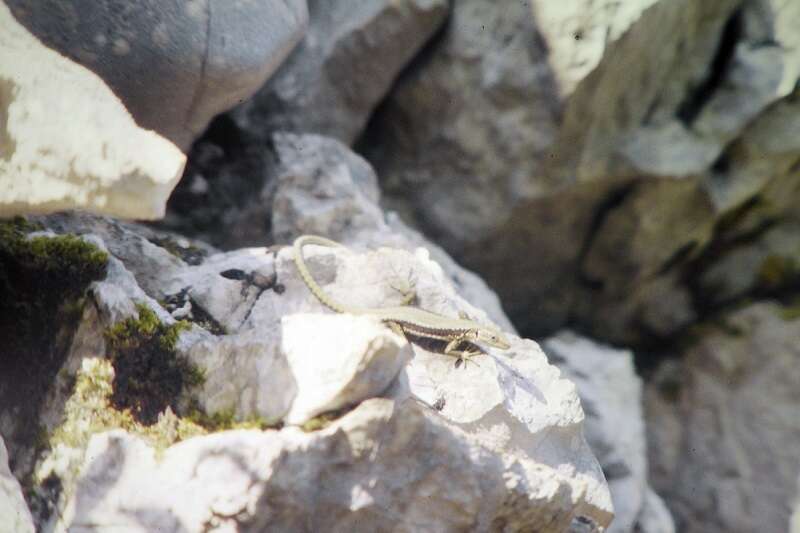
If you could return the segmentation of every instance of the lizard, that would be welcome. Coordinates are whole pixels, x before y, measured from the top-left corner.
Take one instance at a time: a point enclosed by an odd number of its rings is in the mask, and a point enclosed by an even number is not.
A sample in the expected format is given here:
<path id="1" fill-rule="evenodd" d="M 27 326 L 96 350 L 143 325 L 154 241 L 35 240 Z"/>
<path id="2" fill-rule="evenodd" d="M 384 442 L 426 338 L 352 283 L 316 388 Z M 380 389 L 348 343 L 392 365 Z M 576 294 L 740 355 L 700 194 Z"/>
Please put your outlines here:
<path id="1" fill-rule="evenodd" d="M 447 342 L 443 353 L 457 358 L 456 365 L 483 351 L 479 350 L 458 350 L 463 343 L 471 344 L 474 349 L 478 343 L 505 350 L 510 348 L 510 343 L 503 333 L 497 328 L 479 323 L 464 317 L 453 318 L 412 306 L 401 306 L 377 308 L 365 308 L 348 306 L 333 299 L 321 288 L 311 275 L 303 257 L 303 247 L 308 244 L 346 248 L 336 241 L 313 235 L 302 235 L 293 242 L 294 261 L 302 279 L 312 294 L 325 306 L 336 312 L 372 316 L 377 318 L 397 333 L 402 335 Z"/>

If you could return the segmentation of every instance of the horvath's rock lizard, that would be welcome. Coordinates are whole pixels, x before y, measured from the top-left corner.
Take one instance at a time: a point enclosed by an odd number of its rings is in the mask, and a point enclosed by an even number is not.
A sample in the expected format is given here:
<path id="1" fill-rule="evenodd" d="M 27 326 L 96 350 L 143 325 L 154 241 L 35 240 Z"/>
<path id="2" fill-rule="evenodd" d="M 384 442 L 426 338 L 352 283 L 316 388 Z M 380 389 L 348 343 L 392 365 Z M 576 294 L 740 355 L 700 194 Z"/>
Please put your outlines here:
<path id="1" fill-rule="evenodd" d="M 310 244 L 331 247 L 345 247 L 339 243 L 322 237 L 305 234 L 294 241 L 294 260 L 302 278 L 309 289 L 320 302 L 334 311 L 341 313 L 374 316 L 398 333 L 415 338 L 430 339 L 447 342 L 442 353 L 458 358 L 457 364 L 462 360 L 467 359 L 482 352 L 477 343 L 505 350 L 510 347 L 510 343 L 501 331 L 494 327 L 481 324 L 466 318 L 452 318 L 412 306 L 402 306 L 379 308 L 367 308 L 351 307 L 336 301 L 323 291 L 311 275 L 305 263 L 302 252 L 304 246 Z M 468 349 L 458 349 L 465 345 Z"/>

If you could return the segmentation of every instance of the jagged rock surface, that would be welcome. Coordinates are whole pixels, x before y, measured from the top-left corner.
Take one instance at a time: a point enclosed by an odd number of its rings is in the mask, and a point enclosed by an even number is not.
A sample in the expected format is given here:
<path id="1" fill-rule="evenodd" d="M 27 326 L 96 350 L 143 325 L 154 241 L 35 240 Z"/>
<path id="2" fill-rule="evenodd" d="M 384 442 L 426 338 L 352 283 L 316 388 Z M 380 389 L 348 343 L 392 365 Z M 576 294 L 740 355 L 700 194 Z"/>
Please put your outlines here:
<path id="1" fill-rule="evenodd" d="M 514 337 L 510 351 L 492 350 L 465 368 L 455 368 L 454 359 L 414 346 L 366 318 L 305 314 L 324 310 L 298 276 L 291 247 L 251 248 L 222 253 L 180 254 L 186 249 L 149 230 L 86 215 L 59 215 L 38 220 L 58 232 L 75 231 L 110 253 L 106 278 L 92 284 L 85 312 L 41 416 L 49 447 L 32 459 L 30 443 L 13 441 L 19 475 L 31 475 L 37 522 L 47 531 L 81 531 L 103 526 L 198 530 L 204 527 L 235 527 L 255 523 L 285 531 L 322 515 L 333 530 L 377 530 L 401 520 L 400 528 L 541 530 L 559 532 L 578 520 L 602 530 L 613 517 L 608 487 L 582 435 L 583 415 L 574 386 L 560 376 L 535 343 Z M 366 221 L 349 243 L 354 251 L 307 246 L 305 256 L 314 275 L 335 298 L 365 307 L 382 307 L 400 297 L 393 285 L 412 279 L 420 306 L 454 317 L 463 311 L 478 321 L 487 321 L 486 313 L 462 300 L 446 273 L 424 249 L 383 248 L 365 253 L 362 247 L 377 240 L 408 242 L 384 225 L 370 232 Z M 178 336 L 174 354 L 197 366 L 205 379 L 183 388 L 153 422 L 111 409 L 121 367 L 110 349 L 114 342 L 108 328 L 143 314 L 141 304 L 154 311 L 159 322 L 168 325 L 187 318 L 192 325 Z M 224 416 L 266 424 L 303 424 L 316 414 L 357 407 L 318 432 L 305 433 L 293 425 L 279 430 L 211 434 L 181 418 L 197 407 L 209 417 Z M 293 223 L 319 224 L 328 215 L 309 200 L 302 208 L 291 212 L 275 210 L 287 231 Z M 299 201 L 304 191 L 296 180 L 286 178 L 278 191 Z M 330 202 L 369 212 L 373 204 L 351 196 Z M 431 493 L 442 499 L 442 505 L 431 505 Z M 314 366 L 313 360 L 332 359 Z"/>
<path id="2" fill-rule="evenodd" d="M 252 95 L 278 67 L 302 36 L 308 20 L 306 0 L 270 0 L 258 2 L 217 2 L 202 0 L 189 3 L 163 0 L 121 5 L 113 0 L 98 1 L 91 4 L 70 0 L 4 0 L 21 23 L 44 43 L 100 76 L 122 101 L 141 127 L 154 130 L 184 149 L 204 130 L 214 115 L 231 108 Z"/>
<path id="3" fill-rule="evenodd" d="M 413 57 L 444 21 L 448 11 L 448 3 L 444 0 L 360 0 L 356 2 L 330 2 L 323 0 L 309 0 L 310 24 L 305 38 L 282 67 L 254 97 L 231 114 L 241 127 L 263 139 L 278 131 L 324 134 L 350 144 L 360 135 L 373 109 L 384 96 L 400 71 Z"/>
<path id="4" fill-rule="evenodd" d="M 180 177 L 186 157 L 170 142 L 154 133 L 139 128 L 117 98 L 97 76 L 47 48 L 15 21 L 7 7 L 0 3 L 0 112 L 0 217 L 24 213 L 43 213 L 76 208 L 128 218 L 150 219 L 162 216 L 167 198 Z"/>
<path id="5" fill-rule="evenodd" d="M 0 518 L 0 533 L 31 533 L 35 531 L 31 515 L 24 498 L 19 483 L 8 467 L 8 454 L 3 440 L 0 436 Z"/>
<path id="6" fill-rule="evenodd" d="M 787 531 L 791 513 L 790 504 L 800 469 L 800 418 L 796 415 L 800 400 L 800 353 L 798 341 L 800 322 L 779 306 L 772 303 L 757 303 L 723 315 L 717 325 L 708 326 L 680 360 L 665 362 L 646 388 L 645 403 L 649 439 L 650 479 L 672 511 L 679 531 L 704 532 Z"/>
<path id="7" fill-rule="evenodd" d="M 645 438 L 645 423 L 641 407 L 642 385 L 633 368 L 633 355 L 630 351 L 616 350 L 596 343 L 569 331 L 563 331 L 543 341 L 542 346 L 551 361 L 560 368 L 566 377 L 576 383 L 582 404 L 587 414 L 585 433 L 590 446 L 598 457 L 609 485 L 615 509 L 615 518 L 607 532 L 612 533 L 675 533 L 675 525 L 664 503 L 648 483 L 647 454 Z"/>
<path id="8" fill-rule="evenodd" d="M 387 204 L 439 242 L 467 266 L 482 273 L 500 295 L 510 315 L 527 335 L 546 335 L 571 320 L 598 337 L 629 344 L 667 338 L 709 312 L 721 296 L 759 293 L 765 288 L 758 276 L 740 276 L 726 264 L 729 254 L 785 255 L 763 232 L 775 226 L 793 227 L 798 195 L 795 163 L 800 155 L 796 85 L 800 64 L 793 27 L 800 18 L 800 3 L 771 0 L 704 2 L 698 0 L 558 3 L 544 0 L 512 7 L 476 2 L 457 2 L 443 36 L 410 67 L 373 120 L 362 147 L 381 178 Z M 734 286 L 709 288 L 706 277 Z M 797 278 L 793 269 L 781 287 Z"/>

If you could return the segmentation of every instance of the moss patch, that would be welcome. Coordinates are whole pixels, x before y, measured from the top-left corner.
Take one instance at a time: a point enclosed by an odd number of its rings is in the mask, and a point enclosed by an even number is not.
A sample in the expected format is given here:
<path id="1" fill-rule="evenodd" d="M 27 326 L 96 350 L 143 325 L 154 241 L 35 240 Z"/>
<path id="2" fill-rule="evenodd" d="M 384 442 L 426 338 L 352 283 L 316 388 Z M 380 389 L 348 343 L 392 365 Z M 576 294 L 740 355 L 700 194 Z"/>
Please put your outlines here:
<path id="1" fill-rule="evenodd" d="M 254 417 L 241 421 L 236 420 L 233 411 L 222 411 L 209 415 L 202 412 L 199 408 L 195 407 L 187 417 L 187 419 L 211 432 L 239 429 L 257 429 L 261 430 L 272 429 L 279 429 L 284 425 L 281 423 L 271 423 L 261 417 Z"/>
<path id="2" fill-rule="evenodd" d="M 37 420 L 42 401 L 65 358 L 83 308 L 85 291 L 92 281 L 104 278 L 108 257 L 106 253 L 75 235 L 44 236 L 28 237 L 28 233 L 43 228 L 18 217 L 11 220 L 0 221 L 0 337 L 3 347 L 0 357 L 0 413 L 11 413 L 15 420 Z M 36 424 L 21 423 L 5 436 L 8 443 L 34 446 L 37 436 Z M 14 454 L 12 448 L 12 467 Z"/>
<path id="3" fill-rule="evenodd" d="M 796 262 L 793 258 L 776 255 L 771 255 L 766 257 L 760 266 L 758 274 L 758 282 L 761 287 L 768 289 L 774 289 L 786 284 L 798 275 L 800 271 Z"/>
<path id="4" fill-rule="evenodd" d="M 174 238 L 168 237 L 158 237 L 147 239 L 152 243 L 166 250 L 171 254 L 190 265 L 198 265 L 202 263 L 208 255 L 206 251 L 189 243 L 183 244 Z"/>
<path id="5" fill-rule="evenodd" d="M 144 439 L 159 452 L 176 442 L 195 436 L 203 435 L 208 432 L 198 425 L 186 419 L 178 417 L 170 411 L 164 412 L 155 424 L 146 425 L 139 422 L 130 409 L 116 409 L 113 404 L 113 384 L 115 377 L 113 365 L 108 359 L 85 359 L 78 374 L 74 391 L 65 406 L 65 420 L 51 435 L 49 441 L 51 449 L 59 445 L 65 445 L 73 448 L 84 449 L 93 434 L 112 429 L 123 429 Z"/>
<path id="6" fill-rule="evenodd" d="M 180 332 L 188 328 L 188 322 L 180 321 L 172 325 L 164 325 L 148 307 L 141 305 L 137 307 L 138 317 L 124 320 L 105 331 L 108 355 L 115 369 L 111 405 L 120 410 L 129 409 L 138 422 L 151 425 L 156 422 L 160 413 L 169 406 L 175 409 L 182 392 L 186 389 L 204 383 L 204 375 L 200 370 L 176 352 L 175 348 Z"/>
<path id="7" fill-rule="evenodd" d="M 352 406 L 347 408 L 343 408 L 323 413 L 312 418 L 300 426 L 301 430 L 308 432 L 318 431 L 324 429 L 336 420 L 340 418 L 352 410 Z"/>

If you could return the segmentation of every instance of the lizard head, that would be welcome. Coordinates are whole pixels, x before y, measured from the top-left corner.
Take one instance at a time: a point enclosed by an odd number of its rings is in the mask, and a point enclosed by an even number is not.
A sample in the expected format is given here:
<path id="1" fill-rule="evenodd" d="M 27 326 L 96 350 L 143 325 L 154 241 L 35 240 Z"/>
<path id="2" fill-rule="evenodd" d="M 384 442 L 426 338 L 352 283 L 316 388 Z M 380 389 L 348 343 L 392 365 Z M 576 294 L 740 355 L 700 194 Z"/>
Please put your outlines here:
<path id="1" fill-rule="evenodd" d="M 487 327 L 485 326 L 475 330 L 475 341 L 497 348 L 504 350 L 510 348 L 510 343 L 509 341 L 502 332 L 496 329 Z"/>

